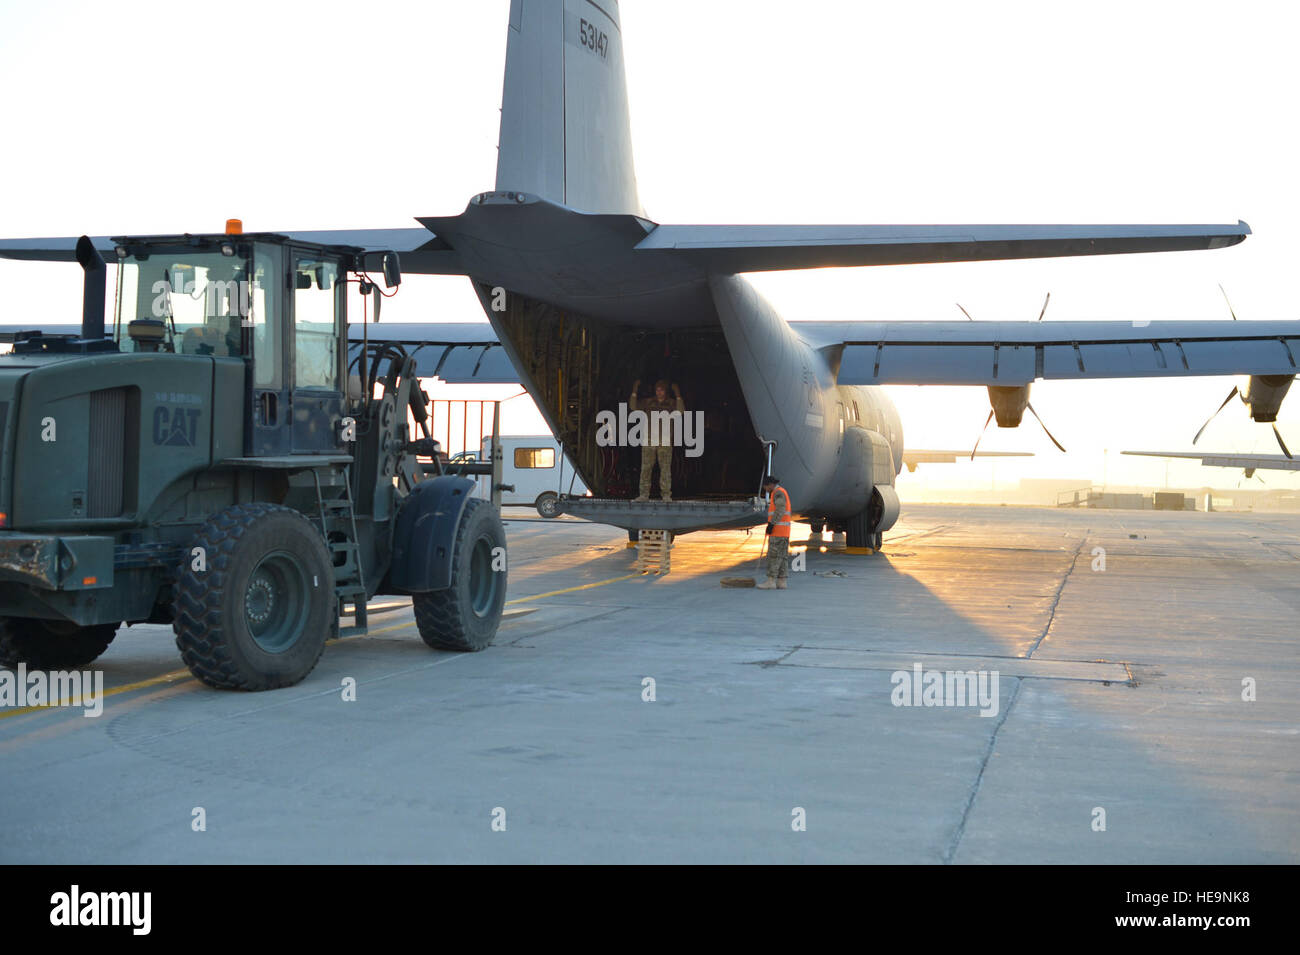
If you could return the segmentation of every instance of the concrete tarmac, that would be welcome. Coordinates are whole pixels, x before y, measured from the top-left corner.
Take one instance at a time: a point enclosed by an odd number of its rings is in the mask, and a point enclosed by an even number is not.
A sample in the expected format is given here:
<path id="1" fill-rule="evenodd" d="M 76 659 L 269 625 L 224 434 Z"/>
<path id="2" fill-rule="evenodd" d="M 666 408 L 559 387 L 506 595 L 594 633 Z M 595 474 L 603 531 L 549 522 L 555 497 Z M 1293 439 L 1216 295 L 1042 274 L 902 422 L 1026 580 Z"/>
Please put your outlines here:
<path id="1" fill-rule="evenodd" d="M 1297 863 L 1300 859 L 1300 515 L 1216 514 L 921 505 L 908 507 L 878 556 L 810 548 L 786 592 L 721 589 L 722 576 L 755 575 L 761 536 L 733 530 L 678 538 L 667 577 L 635 576 L 624 532 L 573 520 L 542 521 L 508 508 L 509 614 L 493 647 L 477 655 L 432 651 L 418 638 L 407 601 L 379 597 L 370 635 L 335 642 L 302 685 L 259 695 L 212 691 L 188 677 L 166 627 L 125 627 L 99 662 L 109 693 L 97 719 L 76 708 L 0 709 L 0 863 L 505 862 Z M 961 678 L 925 694 L 928 673 L 983 673 L 985 701 L 955 698 Z M 807 525 L 795 525 L 796 554 Z"/>

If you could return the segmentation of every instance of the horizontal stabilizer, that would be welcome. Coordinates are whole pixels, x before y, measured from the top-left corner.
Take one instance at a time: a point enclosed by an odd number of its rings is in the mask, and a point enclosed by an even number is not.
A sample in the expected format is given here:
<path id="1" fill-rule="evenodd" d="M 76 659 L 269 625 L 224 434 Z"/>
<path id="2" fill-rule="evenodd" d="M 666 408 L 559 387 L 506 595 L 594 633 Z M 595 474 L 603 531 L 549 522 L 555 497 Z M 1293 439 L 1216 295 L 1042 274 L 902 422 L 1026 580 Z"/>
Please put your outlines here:
<path id="1" fill-rule="evenodd" d="M 993 260 L 1126 253 L 1214 249 L 1238 244 L 1251 232 L 1245 221 L 1232 225 L 660 225 L 636 246 L 637 252 L 681 255 L 709 272 L 734 273 L 776 270 Z"/>
<path id="2" fill-rule="evenodd" d="M 278 233 L 301 241 L 327 245 L 341 245 L 359 247 L 367 251 L 366 268 L 372 271 L 379 271 L 381 266 L 377 256 L 386 251 L 398 252 L 403 273 L 456 275 L 465 274 L 457 253 L 438 237 L 422 227 L 407 228 L 293 231 Z"/>
<path id="3" fill-rule="evenodd" d="M 366 330 L 370 343 L 389 342 L 402 345 L 408 355 L 416 356 L 418 374 L 425 377 L 435 376 L 448 383 L 515 384 L 521 381 L 488 323 L 371 323 Z M 17 334 L 37 331 L 51 335 L 78 334 L 80 325 L 0 325 L 0 343 L 11 342 Z M 362 342 L 363 330 L 359 322 L 349 324 L 349 344 L 355 351 Z"/>
<path id="4" fill-rule="evenodd" d="M 0 239 L 0 258 L 34 261 L 61 261 L 76 262 L 75 249 L 79 236 L 19 239 Z M 109 261 L 113 260 L 114 241 L 109 237 L 105 236 L 90 237 L 96 249 Z"/>
<path id="5" fill-rule="evenodd" d="M 411 228 L 289 231 L 273 233 L 313 244 L 352 246 L 367 251 L 366 268 L 377 272 L 381 267 L 378 255 L 387 251 L 399 252 L 402 271 L 417 274 L 464 274 L 457 253 L 425 228 Z M 74 262 L 77 237 L 48 237 L 24 239 L 0 239 L 0 258 L 34 261 L 57 261 Z M 110 263 L 114 261 L 115 238 L 107 236 L 97 236 L 91 238 L 96 248 Z"/>

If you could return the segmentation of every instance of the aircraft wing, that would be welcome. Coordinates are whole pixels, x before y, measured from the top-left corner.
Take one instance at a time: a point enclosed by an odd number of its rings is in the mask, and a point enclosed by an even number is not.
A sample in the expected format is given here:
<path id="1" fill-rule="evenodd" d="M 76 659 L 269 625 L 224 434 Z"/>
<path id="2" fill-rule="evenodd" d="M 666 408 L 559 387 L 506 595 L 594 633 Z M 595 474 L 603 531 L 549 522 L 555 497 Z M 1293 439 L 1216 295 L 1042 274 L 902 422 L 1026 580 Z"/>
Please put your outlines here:
<path id="1" fill-rule="evenodd" d="M 426 377 L 435 376 L 448 383 L 509 384 L 519 383 L 520 379 L 489 323 L 381 323 L 367 324 L 364 332 L 361 323 L 349 323 L 349 344 L 355 348 L 366 334 L 371 342 L 384 341 L 402 344 L 410 354 L 417 358 L 419 375 Z"/>
<path id="2" fill-rule="evenodd" d="M 905 449 L 903 455 L 903 464 L 911 471 L 915 471 L 916 467 L 922 464 L 948 464 L 955 463 L 959 460 L 970 460 L 971 452 L 963 450 L 941 450 Z M 1032 452 L 977 451 L 974 456 L 982 458 L 997 457 L 1020 457 L 1033 456 Z"/>
<path id="3" fill-rule="evenodd" d="M 706 271 L 732 273 L 809 268 L 928 263 L 1210 249 L 1241 243 L 1251 230 L 1244 220 L 1232 225 L 659 225 L 635 246 L 637 252 L 667 254 L 688 259 Z"/>
<path id="4" fill-rule="evenodd" d="M 355 246 L 375 255 L 367 255 L 366 267 L 376 271 L 380 268 L 379 254 L 387 250 L 400 253 L 402 271 L 421 274 L 465 274 L 459 257 L 453 249 L 426 228 L 406 228 L 276 232 L 305 242 Z M 48 237 L 24 239 L 0 239 L 0 258 L 33 261 L 75 261 L 75 248 L 78 237 Z M 91 237 L 97 250 L 108 260 L 113 261 L 114 239 L 108 236 Z"/>
<path id="5" fill-rule="evenodd" d="M 835 360 L 838 351 L 838 383 L 844 385 L 909 384 L 1019 386 L 1041 379 L 1146 378 L 1194 376 L 1269 375 L 1292 376 L 1300 372 L 1300 321 L 1012 322 L 919 322 L 884 323 L 792 322 L 800 336 Z"/>
<path id="6" fill-rule="evenodd" d="M 1126 455 L 1148 456 L 1199 460 L 1201 466 L 1253 470 L 1283 470 L 1300 471 L 1300 459 L 1294 459 L 1278 454 L 1245 454 L 1201 452 L 1122 451 Z"/>

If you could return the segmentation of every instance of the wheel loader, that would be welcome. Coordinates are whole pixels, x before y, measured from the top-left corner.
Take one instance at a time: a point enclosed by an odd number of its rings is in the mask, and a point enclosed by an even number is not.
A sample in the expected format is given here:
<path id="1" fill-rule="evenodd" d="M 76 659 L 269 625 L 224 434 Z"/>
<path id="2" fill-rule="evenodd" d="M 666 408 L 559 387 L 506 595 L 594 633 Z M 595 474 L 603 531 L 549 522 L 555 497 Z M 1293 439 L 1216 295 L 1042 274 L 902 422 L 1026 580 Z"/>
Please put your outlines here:
<path id="1" fill-rule="evenodd" d="M 475 652 L 491 644 L 500 622 L 506 588 L 506 544 L 498 510 L 472 495 L 472 479 L 443 473 L 414 359 L 401 346 L 367 341 L 349 349 L 347 306 L 350 297 L 376 310 L 401 280 L 398 256 L 244 231 L 233 219 L 224 233 L 114 238 L 115 293 L 110 317 L 105 308 L 108 265 L 88 237 L 77 242 L 77 258 L 85 274 L 80 333 L 18 332 L 0 362 L 0 665 L 63 670 L 85 667 L 106 650 L 123 624 L 171 624 L 182 659 L 196 677 L 211 687 L 257 691 L 296 684 L 309 674 L 351 607 L 352 632 L 365 631 L 367 601 L 378 594 L 410 595 L 421 639 L 433 648 Z"/>

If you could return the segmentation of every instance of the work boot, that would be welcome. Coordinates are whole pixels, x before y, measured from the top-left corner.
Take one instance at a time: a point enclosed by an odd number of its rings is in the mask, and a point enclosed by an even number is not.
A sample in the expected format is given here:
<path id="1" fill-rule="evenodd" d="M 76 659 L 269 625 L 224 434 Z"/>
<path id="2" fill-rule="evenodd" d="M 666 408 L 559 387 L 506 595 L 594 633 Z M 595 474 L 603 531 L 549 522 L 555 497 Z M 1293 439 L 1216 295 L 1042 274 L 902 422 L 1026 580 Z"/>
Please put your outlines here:
<path id="1" fill-rule="evenodd" d="M 663 502 L 671 502 L 672 500 L 671 492 L 665 492 L 661 494 L 661 498 Z"/>
<path id="2" fill-rule="evenodd" d="M 634 502 L 641 503 L 648 502 L 649 500 L 648 494 L 642 494 L 634 499 Z"/>
<path id="3" fill-rule="evenodd" d="M 777 578 L 776 583 L 776 589 L 787 589 L 787 578 Z"/>
<path id="4" fill-rule="evenodd" d="M 764 582 L 757 585 L 756 589 L 777 589 L 777 584 L 775 578 L 769 576 Z"/>

